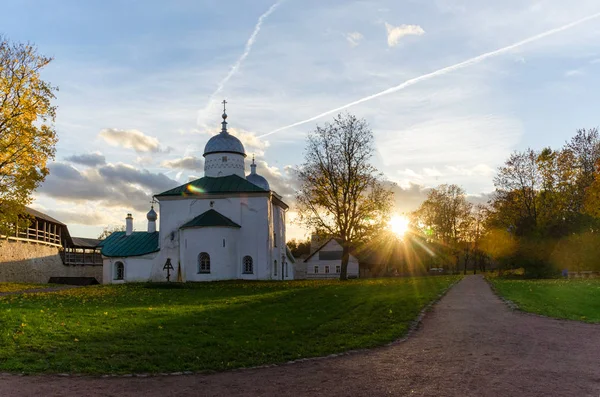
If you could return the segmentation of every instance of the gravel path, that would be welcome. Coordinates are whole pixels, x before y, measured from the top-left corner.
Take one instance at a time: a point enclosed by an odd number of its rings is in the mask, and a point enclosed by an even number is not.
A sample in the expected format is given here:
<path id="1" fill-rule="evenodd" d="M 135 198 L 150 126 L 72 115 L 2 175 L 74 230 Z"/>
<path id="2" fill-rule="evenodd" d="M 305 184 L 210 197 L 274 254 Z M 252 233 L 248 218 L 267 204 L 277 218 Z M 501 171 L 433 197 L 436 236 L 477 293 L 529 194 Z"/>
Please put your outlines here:
<path id="1" fill-rule="evenodd" d="M 361 353 L 270 368 L 237 371 L 208 375 L 173 376 L 146 378 L 71 378 L 44 376 L 21 377 L 12 375 L 0 375 L 0 395 L 7 396 L 304 396 L 471 396 L 600 396 L 600 326 L 568 321 L 555 320 L 510 311 L 491 291 L 486 282 L 478 276 L 469 276 L 454 287 L 425 318 L 420 329 L 406 342 Z"/>

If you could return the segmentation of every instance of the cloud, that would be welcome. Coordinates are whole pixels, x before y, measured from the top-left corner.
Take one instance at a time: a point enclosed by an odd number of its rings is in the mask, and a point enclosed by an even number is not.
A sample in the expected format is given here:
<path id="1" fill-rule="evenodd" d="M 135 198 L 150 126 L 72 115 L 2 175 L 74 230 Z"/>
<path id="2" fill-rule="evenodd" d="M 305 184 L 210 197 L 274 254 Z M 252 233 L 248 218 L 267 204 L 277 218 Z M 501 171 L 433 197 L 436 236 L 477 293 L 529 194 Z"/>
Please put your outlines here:
<path id="1" fill-rule="evenodd" d="M 177 186 L 177 182 L 171 179 L 162 173 L 152 173 L 146 170 L 140 170 L 125 164 L 109 164 L 98 169 L 99 173 L 106 181 L 114 183 L 126 183 L 141 186 L 147 188 L 156 193 L 164 191 Z"/>
<path id="2" fill-rule="evenodd" d="M 106 142 L 113 146 L 119 146 L 130 149 L 134 149 L 137 153 L 151 152 L 155 153 L 161 151 L 159 140 L 157 138 L 148 136 L 137 129 L 123 130 L 112 128 L 102 129 L 99 134 Z"/>
<path id="3" fill-rule="evenodd" d="M 171 160 L 162 161 L 161 165 L 164 167 L 174 169 L 182 169 L 196 171 L 202 171 L 204 167 L 204 159 L 194 156 L 187 156 L 182 158 Z"/>
<path id="4" fill-rule="evenodd" d="M 108 164 L 99 168 L 89 168 L 81 171 L 66 163 L 54 162 L 49 167 L 50 173 L 37 191 L 37 193 L 56 199 L 73 203 L 95 203 L 107 207 L 118 207 L 133 208 L 139 211 L 147 211 L 152 195 L 177 186 L 180 184 L 161 173 L 151 173 L 146 170 L 139 170 L 123 164 Z"/>
<path id="5" fill-rule="evenodd" d="M 101 213 L 96 211 L 92 212 L 83 212 L 79 210 L 72 211 L 66 210 L 42 209 L 39 210 L 62 222 L 68 225 L 74 223 L 82 225 L 95 226 L 103 226 L 107 225 L 107 218 Z"/>
<path id="6" fill-rule="evenodd" d="M 405 24 L 395 27 L 386 22 L 385 25 L 387 32 L 387 38 L 388 46 L 392 47 L 396 46 L 403 37 L 413 35 L 420 36 L 426 33 L 425 32 L 420 25 L 405 25 Z"/>
<path id="7" fill-rule="evenodd" d="M 346 38 L 349 43 L 352 47 L 355 47 L 359 45 L 361 40 L 365 37 L 360 33 L 358 32 L 351 32 L 346 35 Z"/>
<path id="8" fill-rule="evenodd" d="M 298 190 L 293 168 L 291 166 L 285 167 L 282 171 L 279 167 L 269 166 L 267 162 L 261 159 L 256 159 L 257 168 L 256 173 L 267 179 L 271 190 L 273 190 L 284 198 L 286 203 L 291 206 L 295 200 L 295 192 Z"/>
<path id="9" fill-rule="evenodd" d="M 106 160 L 105 156 L 97 152 L 98 153 L 93 153 L 77 155 L 73 155 L 65 158 L 65 160 L 74 163 L 88 166 L 93 167 L 106 164 Z"/>
<path id="10" fill-rule="evenodd" d="M 570 70 L 565 72 L 565 77 L 576 77 L 584 75 L 584 72 L 580 69 L 573 69 L 575 70 Z"/>

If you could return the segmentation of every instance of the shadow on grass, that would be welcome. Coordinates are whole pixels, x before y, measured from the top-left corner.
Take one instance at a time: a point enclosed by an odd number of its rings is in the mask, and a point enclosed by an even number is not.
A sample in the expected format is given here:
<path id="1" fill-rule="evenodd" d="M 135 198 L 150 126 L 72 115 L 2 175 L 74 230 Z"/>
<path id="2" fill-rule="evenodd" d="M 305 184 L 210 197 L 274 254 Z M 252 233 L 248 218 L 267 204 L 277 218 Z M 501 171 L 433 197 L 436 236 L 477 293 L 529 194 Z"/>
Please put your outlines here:
<path id="1" fill-rule="evenodd" d="M 423 307 L 437 296 L 452 281 L 438 278 L 435 282 L 429 279 L 316 284 L 321 286 L 282 289 L 259 284 L 244 284 L 258 287 L 254 294 L 233 295 L 227 287 L 230 283 L 177 290 L 177 301 L 152 307 L 141 304 L 116 307 L 112 304 L 99 305 L 90 311 L 75 305 L 67 309 L 77 324 L 67 328 L 31 323 L 40 328 L 25 331 L 22 339 L 16 341 L 6 338 L 0 351 L 0 368 L 15 371 L 109 373 L 198 371 L 209 370 L 213 371 L 287 361 L 303 357 L 321 356 L 346 350 L 380 345 L 402 336 Z M 38 309 L 35 305 L 22 314 L 33 318 Z M 136 292 L 131 288 L 125 288 L 122 292 Z M 156 305 L 161 297 L 154 296 Z"/>

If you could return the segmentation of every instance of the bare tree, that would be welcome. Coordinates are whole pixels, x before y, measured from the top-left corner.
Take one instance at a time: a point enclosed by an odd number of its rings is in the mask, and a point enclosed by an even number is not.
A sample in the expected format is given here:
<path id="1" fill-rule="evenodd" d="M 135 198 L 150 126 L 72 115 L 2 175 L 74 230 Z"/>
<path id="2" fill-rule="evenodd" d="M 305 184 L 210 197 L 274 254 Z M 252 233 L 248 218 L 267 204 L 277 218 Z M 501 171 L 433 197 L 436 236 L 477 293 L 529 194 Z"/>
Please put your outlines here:
<path id="1" fill-rule="evenodd" d="M 334 118 L 333 122 L 317 127 L 308 137 L 304 164 L 297 170 L 300 186 L 296 195 L 299 215 L 298 220 L 310 230 L 338 238 L 343 248 L 340 279 L 347 279 L 347 268 L 351 245 L 368 238 L 375 231 L 385 227 L 392 204 L 393 191 L 385 187 L 382 175 L 370 162 L 374 152 L 373 145 L 373 134 L 364 120 L 348 114 L 344 115 L 340 114 Z"/>

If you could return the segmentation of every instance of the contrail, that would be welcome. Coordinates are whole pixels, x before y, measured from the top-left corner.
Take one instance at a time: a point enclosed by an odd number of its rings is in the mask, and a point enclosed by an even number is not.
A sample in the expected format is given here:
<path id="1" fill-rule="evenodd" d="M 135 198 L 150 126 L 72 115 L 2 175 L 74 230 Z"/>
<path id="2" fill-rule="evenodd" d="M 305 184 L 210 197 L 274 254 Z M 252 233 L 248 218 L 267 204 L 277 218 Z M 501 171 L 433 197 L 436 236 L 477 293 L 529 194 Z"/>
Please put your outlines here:
<path id="1" fill-rule="evenodd" d="M 279 0 L 271 6 L 267 11 L 260 16 L 250 37 L 246 43 L 243 53 L 233 65 L 229 71 L 229 72 L 219 83 L 216 90 L 210 96 L 207 104 L 200 113 L 197 122 L 201 124 L 201 117 L 208 112 L 214 99 L 223 89 L 226 84 L 237 72 L 243 62 L 249 54 L 265 19 L 276 10 L 275 9 L 285 0 Z"/>
<path id="2" fill-rule="evenodd" d="M 282 127 L 265 134 L 258 136 L 259 139 L 284 130 L 311 122 L 320 118 L 370 100 L 402 90 L 419 82 L 433 78 L 480 62 L 487 59 L 510 51 L 514 49 L 569 29 L 596 18 L 600 17 L 600 13 L 596 13 L 568 24 L 528 38 L 508 46 L 486 53 L 451 66 L 446 67 L 433 72 L 410 79 L 398 85 L 339 107 L 325 112 L 311 118 Z"/>

